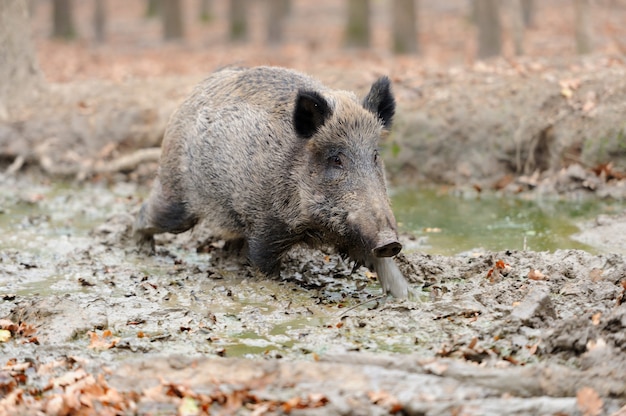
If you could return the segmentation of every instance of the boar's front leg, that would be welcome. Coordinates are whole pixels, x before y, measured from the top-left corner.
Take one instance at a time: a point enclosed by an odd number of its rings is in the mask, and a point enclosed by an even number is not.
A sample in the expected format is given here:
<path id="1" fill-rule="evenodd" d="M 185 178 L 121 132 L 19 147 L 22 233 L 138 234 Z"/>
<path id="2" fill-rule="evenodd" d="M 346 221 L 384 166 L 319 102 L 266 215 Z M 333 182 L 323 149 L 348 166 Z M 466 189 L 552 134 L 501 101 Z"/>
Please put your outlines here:
<path id="1" fill-rule="evenodd" d="M 282 256 L 291 248 L 295 242 L 293 238 L 286 229 L 287 228 L 277 221 L 256 229 L 254 234 L 248 238 L 248 256 L 249 260 L 253 266 L 257 267 L 260 271 L 269 276 L 277 276 L 279 275 Z"/>

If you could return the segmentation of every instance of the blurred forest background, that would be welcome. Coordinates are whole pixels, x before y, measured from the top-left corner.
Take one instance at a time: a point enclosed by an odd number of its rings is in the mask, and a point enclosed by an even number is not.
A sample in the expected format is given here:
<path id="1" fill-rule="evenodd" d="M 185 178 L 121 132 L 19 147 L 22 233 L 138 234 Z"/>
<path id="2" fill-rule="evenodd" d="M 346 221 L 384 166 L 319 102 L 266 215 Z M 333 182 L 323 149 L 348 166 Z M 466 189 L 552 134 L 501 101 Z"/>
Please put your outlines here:
<path id="1" fill-rule="evenodd" d="M 49 81 L 62 82 L 91 77 L 118 79 L 184 73 L 205 73 L 217 67 L 232 64 L 277 64 L 306 69 L 310 62 L 322 60 L 334 65 L 360 65 L 363 60 L 385 61 L 408 58 L 419 65 L 443 66 L 473 64 L 476 60 L 498 56 L 513 59 L 517 57 L 554 58 L 593 53 L 621 56 L 626 52 L 626 0 L 620 0 L 316 0 L 29 0 L 33 33 L 41 67 Z"/>
<path id="2" fill-rule="evenodd" d="M 0 43 L 5 59 L 0 62 L 0 122 L 0 159 L 13 172 L 29 165 L 40 165 L 48 174 L 87 177 L 92 173 L 127 172 L 156 160 L 168 117 L 197 82 L 219 67 L 231 65 L 280 65 L 309 73 L 332 87 L 353 90 L 361 95 L 378 76 L 390 75 L 400 108 L 385 160 L 392 178 L 412 178 L 439 183 L 473 183 L 480 187 L 505 188 L 519 175 L 533 175 L 512 187 L 513 191 L 535 186 L 565 168 L 585 170 L 585 177 L 601 172 L 607 179 L 626 177 L 626 126 L 623 115 L 626 110 L 626 0 L 82 0 L 13 0 L 0 3 Z M 577 186 L 597 191 L 600 185 L 581 185 L 581 173 L 570 174 Z M 150 164 L 139 177 L 152 177 L 155 166 Z"/>

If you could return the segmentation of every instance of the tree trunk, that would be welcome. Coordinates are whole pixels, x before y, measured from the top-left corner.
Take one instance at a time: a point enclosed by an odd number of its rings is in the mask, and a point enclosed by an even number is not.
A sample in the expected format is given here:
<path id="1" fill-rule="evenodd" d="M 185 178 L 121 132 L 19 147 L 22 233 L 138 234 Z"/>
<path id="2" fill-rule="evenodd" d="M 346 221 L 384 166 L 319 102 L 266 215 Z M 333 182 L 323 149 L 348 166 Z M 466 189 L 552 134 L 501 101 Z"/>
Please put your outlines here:
<path id="1" fill-rule="evenodd" d="M 31 39 L 30 24 L 28 13 L 28 8 L 26 0 L 1 0 L 0 5 L 0 50 L 2 50 L 2 59 L 0 59 L 0 119 L 8 119 L 10 111 L 32 99 L 43 85 L 43 81 L 38 66 L 35 53 Z"/>
<path id="2" fill-rule="evenodd" d="M 523 21 L 526 28 L 534 26 L 535 21 L 535 7 L 534 0 L 521 0 L 521 5 L 522 9 Z"/>
<path id="3" fill-rule="evenodd" d="M 400 54 L 411 53 L 415 54 L 419 53 L 419 48 L 417 34 L 417 9 L 416 0 L 393 0 L 392 8 L 393 20 L 393 49 L 395 53 Z"/>
<path id="4" fill-rule="evenodd" d="M 106 39 L 106 16 L 107 18 L 106 9 L 106 0 L 95 0 L 94 9 L 93 21 L 94 25 L 94 31 L 95 41 L 98 43 L 104 43 Z"/>
<path id="5" fill-rule="evenodd" d="M 266 0 L 267 12 L 267 37 L 268 43 L 274 45 L 282 43 L 283 39 L 283 36 L 285 20 L 289 13 L 290 4 L 288 0 Z"/>
<path id="6" fill-rule="evenodd" d="M 214 11 L 214 1 L 212 0 L 200 0 L 200 4 L 199 15 L 201 21 L 205 22 L 209 22 L 213 20 L 214 18 L 213 9 Z"/>
<path id="7" fill-rule="evenodd" d="M 524 54 L 524 47 L 523 43 L 525 26 L 524 21 L 524 15 L 522 1 L 524 0 L 508 0 L 509 17 L 511 33 L 513 42 L 515 55 L 520 56 Z"/>
<path id="8" fill-rule="evenodd" d="M 474 0 L 475 15 L 478 31 L 478 58 L 483 59 L 500 55 L 501 51 L 501 27 L 498 3 L 498 0 Z"/>
<path id="9" fill-rule="evenodd" d="M 182 10 L 182 4 L 181 0 L 166 0 L 161 3 L 162 10 L 163 32 L 165 41 L 176 40 L 184 39 L 184 28 Z"/>
<path id="10" fill-rule="evenodd" d="M 593 48 L 593 36 L 592 21 L 590 0 L 574 0 L 575 16 L 575 35 L 577 51 L 580 54 L 586 54 L 592 52 Z"/>
<path id="11" fill-rule="evenodd" d="M 76 33 L 73 16 L 73 7 L 72 0 L 53 0 L 53 37 L 67 39 L 71 39 L 75 37 Z"/>
<path id="12" fill-rule="evenodd" d="M 161 14 L 162 6 L 162 1 L 160 0 L 148 0 L 147 2 L 146 13 L 145 12 L 146 17 L 155 17 Z"/>
<path id="13" fill-rule="evenodd" d="M 246 41 L 248 38 L 247 7 L 247 0 L 230 0 L 229 9 L 230 31 L 230 39 L 233 41 Z"/>
<path id="14" fill-rule="evenodd" d="M 370 8 L 370 0 L 348 0 L 348 16 L 346 32 L 346 46 L 351 47 L 359 47 L 366 48 L 370 46 L 370 24 L 369 20 Z"/>

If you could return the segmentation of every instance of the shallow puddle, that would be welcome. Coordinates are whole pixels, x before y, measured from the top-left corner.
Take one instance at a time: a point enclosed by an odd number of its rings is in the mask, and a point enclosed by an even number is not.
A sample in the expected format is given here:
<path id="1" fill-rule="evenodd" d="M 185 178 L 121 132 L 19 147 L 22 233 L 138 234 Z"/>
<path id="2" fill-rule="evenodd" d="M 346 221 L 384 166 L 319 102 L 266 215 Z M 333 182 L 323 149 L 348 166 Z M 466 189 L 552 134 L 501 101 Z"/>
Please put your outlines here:
<path id="1" fill-rule="evenodd" d="M 507 196 L 488 194 L 469 193 L 464 195 L 440 189 L 429 188 L 418 190 L 409 189 L 397 190 L 392 193 L 393 208 L 401 231 L 414 235 L 416 243 L 405 248 L 408 252 L 418 250 L 433 254 L 451 255 L 473 250 L 516 250 L 553 251 L 557 249 L 581 249 L 592 252 L 598 251 L 569 237 L 578 232 L 582 223 L 593 219 L 600 214 L 613 214 L 626 209 L 624 202 L 602 201 L 592 198 L 581 200 L 535 199 L 529 200 Z"/>

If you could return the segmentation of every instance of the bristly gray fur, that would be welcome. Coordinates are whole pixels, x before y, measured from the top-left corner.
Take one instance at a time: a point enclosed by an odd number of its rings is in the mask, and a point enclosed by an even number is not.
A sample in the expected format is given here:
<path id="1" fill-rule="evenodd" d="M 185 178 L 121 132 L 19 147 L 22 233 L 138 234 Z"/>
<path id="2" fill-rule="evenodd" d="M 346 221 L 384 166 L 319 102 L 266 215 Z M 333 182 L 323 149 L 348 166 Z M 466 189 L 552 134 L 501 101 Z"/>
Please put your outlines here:
<path id="1" fill-rule="evenodd" d="M 332 246 L 358 263 L 374 268 L 372 250 L 387 240 L 398 246 L 395 220 L 387 197 L 383 165 L 378 153 L 380 136 L 391 128 L 395 105 L 388 78 L 384 77 L 373 84 L 369 94 L 360 102 L 352 92 L 330 89 L 308 76 L 292 70 L 270 67 L 226 69 L 214 73 L 198 86 L 172 117 L 165 133 L 159 170 L 150 196 L 142 208 L 135 225 L 138 240 L 151 243 L 153 234 L 164 232 L 183 232 L 203 220 L 228 239 L 245 239 L 248 244 L 248 256 L 252 264 L 267 274 L 278 273 L 281 256 L 297 243 Z"/>

